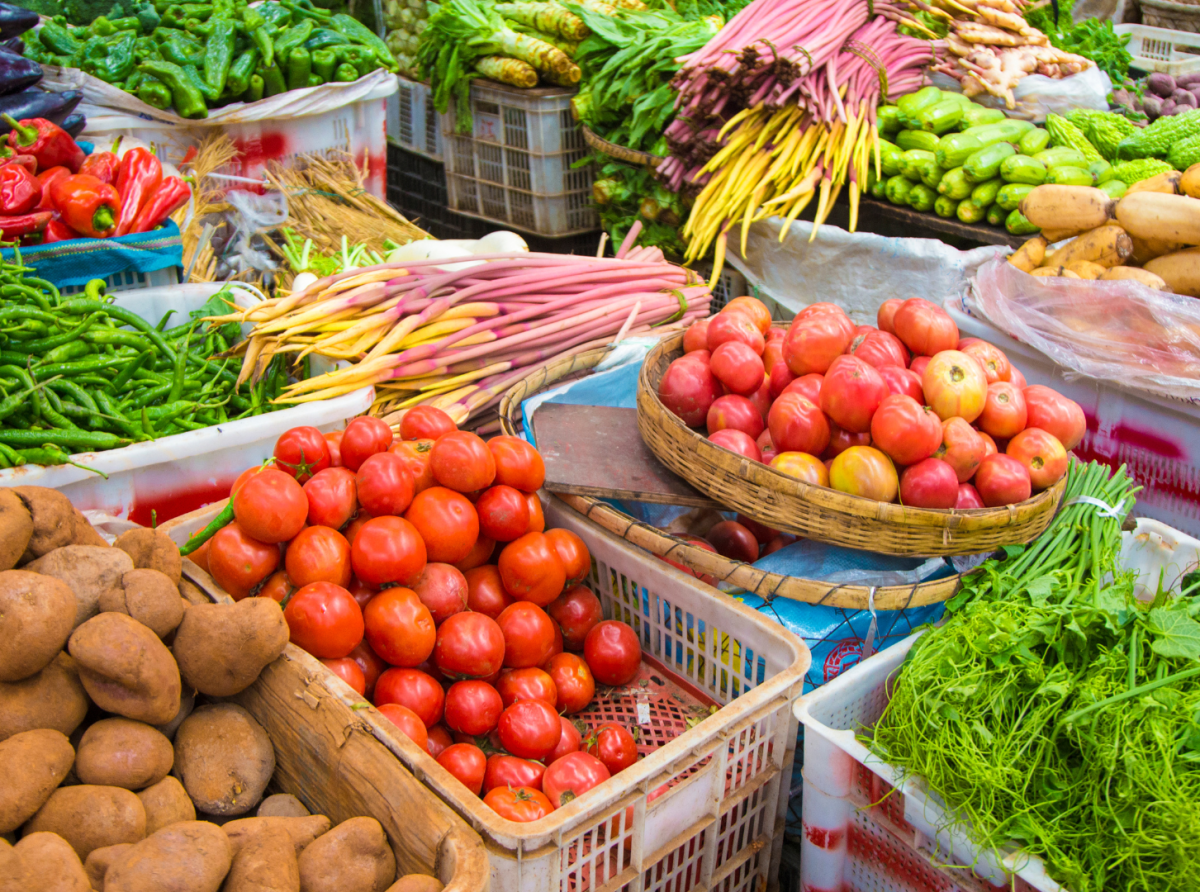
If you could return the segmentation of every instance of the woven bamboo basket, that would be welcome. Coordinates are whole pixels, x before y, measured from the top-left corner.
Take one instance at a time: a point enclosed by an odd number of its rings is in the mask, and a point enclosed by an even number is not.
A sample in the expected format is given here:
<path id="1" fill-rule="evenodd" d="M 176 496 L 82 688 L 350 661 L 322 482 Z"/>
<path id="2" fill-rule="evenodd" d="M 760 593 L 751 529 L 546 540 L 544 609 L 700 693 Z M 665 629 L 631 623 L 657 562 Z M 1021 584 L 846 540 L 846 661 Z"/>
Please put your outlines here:
<path id="1" fill-rule="evenodd" d="M 1066 483 L 1065 476 L 1052 488 L 1016 505 L 964 511 L 915 508 L 856 496 L 803 482 L 712 443 L 668 410 L 657 397 L 658 385 L 670 362 L 682 354 L 682 334 L 664 338 L 648 355 L 639 376 L 637 397 L 639 430 L 646 445 L 669 468 L 715 500 L 770 527 L 836 545 L 868 551 L 909 556 L 963 555 L 991 552 L 1004 545 L 1026 543 L 1039 536 L 1055 513 Z"/>
<path id="2" fill-rule="evenodd" d="M 1193 33 L 1200 32 L 1200 4 L 1185 2 L 1171 2 L 1171 0 L 1140 0 L 1143 24 L 1150 26 Z"/>
<path id="3" fill-rule="evenodd" d="M 556 493 L 558 499 L 593 522 L 630 543 L 660 557 L 666 557 L 697 572 L 738 587 L 767 600 L 780 597 L 811 604 L 858 610 L 868 609 L 872 604 L 872 590 L 866 586 L 836 583 L 768 572 L 695 546 L 638 520 L 595 498 Z M 506 435 L 520 435 L 523 426 L 521 408 L 524 400 L 564 380 L 588 373 L 609 354 L 610 348 L 604 346 L 541 367 L 511 387 L 500 402 L 500 425 Z M 894 610 L 928 605 L 948 600 L 958 590 L 959 576 L 911 585 L 878 587 L 874 591 L 873 607 L 882 610 Z"/>
<path id="4" fill-rule="evenodd" d="M 660 156 L 624 147 L 604 139 L 585 125 L 581 125 L 585 141 L 591 147 L 618 160 L 633 164 L 646 166 L 653 169 L 664 159 Z"/>

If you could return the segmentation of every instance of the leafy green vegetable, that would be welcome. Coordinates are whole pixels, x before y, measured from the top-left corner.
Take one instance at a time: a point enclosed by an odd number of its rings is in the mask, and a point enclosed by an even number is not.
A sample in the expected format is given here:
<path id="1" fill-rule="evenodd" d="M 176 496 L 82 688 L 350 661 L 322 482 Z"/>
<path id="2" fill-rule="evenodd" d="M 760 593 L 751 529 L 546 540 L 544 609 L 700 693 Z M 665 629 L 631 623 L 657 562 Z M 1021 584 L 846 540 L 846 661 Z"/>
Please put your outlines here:
<path id="1" fill-rule="evenodd" d="M 615 244 L 620 244 L 635 221 L 641 219 L 644 228 L 637 242 L 643 247 L 658 247 L 668 254 L 682 256 L 685 247 L 677 228 L 686 217 L 687 209 L 684 197 L 665 189 L 645 167 L 631 165 L 599 156 L 599 176 L 593 185 L 593 196 L 599 212 L 601 224 Z"/>
<path id="2" fill-rule="evenodd" d="M 1032 8 L 1025 16 L 1027 23 L 1045 33 L 1054 47 L 1092 60 L 1100 69 L 1108 74 L 1113 84 L 1119 86 L 1125 81 L 1132 59 L 1127 47 L 1132 35 L 1117 35 L 1111 21 L 1091 18 L 1074 24 L 1071 15 L 1074 0 L 1059 0 L 1059 16 L 1056 24 L 1049 4 Z"/>

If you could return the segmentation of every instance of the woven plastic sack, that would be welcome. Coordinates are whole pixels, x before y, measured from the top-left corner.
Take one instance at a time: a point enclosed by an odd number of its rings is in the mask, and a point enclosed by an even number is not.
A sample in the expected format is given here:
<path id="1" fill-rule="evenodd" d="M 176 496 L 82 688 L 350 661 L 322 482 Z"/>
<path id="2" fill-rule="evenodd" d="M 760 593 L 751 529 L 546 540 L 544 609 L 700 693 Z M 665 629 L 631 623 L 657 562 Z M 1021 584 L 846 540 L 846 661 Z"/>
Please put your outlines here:
<path id="1" fill-rule="evenodd" d="M 153 231 L 103 239 L 80 238 L 19 249 L 23 264 L 34 269 L 37 275 L 60 288 L 85 284 L 94 279 L 105 279 L 126 271 L 145 273 L 182 265 L 182 245 L 179 227 L 169 219 L 164 227 Z M 0 252 L 7 261 L 15 259 L 15 248 L 5 248 Z"/>
<path id="2" fill-rule="evenodd" d="M 983 264 L 970 286 L 974 305 L 1000 330 L 1040 351 L 1065 369 L 1067 381 L 1082 376 L 1161 396 L 1200 404 L 1200 303 L 1194 298 L 1151 289 L 1131 280 L 1105 281 L 1030 276 L 999 259 Z"/>

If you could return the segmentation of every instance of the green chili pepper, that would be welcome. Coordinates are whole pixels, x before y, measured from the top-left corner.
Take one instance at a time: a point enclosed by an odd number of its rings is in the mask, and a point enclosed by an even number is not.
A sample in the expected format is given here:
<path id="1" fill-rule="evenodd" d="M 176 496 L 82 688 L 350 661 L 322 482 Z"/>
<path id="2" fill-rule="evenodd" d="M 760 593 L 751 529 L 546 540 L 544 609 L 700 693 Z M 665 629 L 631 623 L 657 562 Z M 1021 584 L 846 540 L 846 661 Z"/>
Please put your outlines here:
<path id="1" fill-rule="evenodd" d="M 83 357 L 92 352 L 92 347 L 87 343 L 81 340 L 76 340 L 48 351 L 43 358 L 43 362 L 50 363 L 56 363 L 69 362 Z"/>
<path id="2" fill-rule="evenodd" d="M 209 98 L 216 99 L 223 93 L 233 60 L 236 43 L 236 30 L 232 19 L 217 17 L 211 21 L 212 28 L 206 44 L 203 64 L 204 78 L 211 92 Z"/>
<path id="3" fill-rule="evenodd" d="M 246 101 L 253 102 L 260 100 L 264 97 L 265 86 L 263 77 L 256 73 L 250 77 L 250 85 Z"/>
<path id="4" fill-rule="evenodd" d="M 137 95 L 140 100 L 153 107 L 164 111 L 172 106 L 173 97 L 169 88 L 159 80 L 146 76 L 137 87 Z"/>
<path id="5" fill-rule="evenodd" d="M 150 349 L 140 354 L 125 367 L 121 371 L 117 378 L 112 383 L 112 387 L 113 391 L 119 393 L 123 392 L 126 385 L 139 370 L 142 365 L 148 360 L 153 361 L 156 354 L 154 350 Z"/>
<path id="6" fill-rule="evenodd" d="M 226 84 L 226 90 L 229 96 L 240 96 L 248 90 L 250 85 L 250 80 L 256 66 L 258 54 L 257 50 L 252 48 L 244 51 L 231 66 Z"/>
<path id="7" fill-rule="evenodd" d="M 110 316 L 144 333 L 165 357 L 173 361 L 176 353 L 167 343 L 158 331 L 138 315 L 128 310 L 108 304 L 101 304 L 94 300 L 84 299 L 70 299 L 60 304 L 60 311 L 72 314 L 101 311 L 105 312 Z"/>
<path id="8" fill-rule="evenodd" d="M 181 31 L 171 30 L 161 45 L 161 52 L 164 60 L 180 66 L 190 64 L 196 65 L 204 63 L 205 51 L 203 45 L 189 35 Z"/>
<path id="9" fill-rule="evenodd" d="M 287 59 L 291 50 L 302 45 L 310 37 L 314 26 L 312 20 L 304 19 L 286 30 L 274 40 L 274 50 L 277 62 Z"/>
<path id="10" fill-rule="evenodd" d="M 333 51 L 325 49 L 318 49 L 312 52 L 312 71 L 326 81 L 333 81 L 337 64 L 336 54 Z"/>
<path id="11" fill-rule="evenodd" d="M 304 46 L 311 51 L 321 49 L 332 46 L 344 45 L 349 42 L 346 36 L 337 31 L 324 28 L 319 28 L 314 30 L 311 37 L 305 41 Z"/>
<path id="12" fill-rule="evenodd" d="M 332 27 L 343 34 L 353 42 L 361 44 L 370 50 L 380 65 L 393 72 L 398 72 L 399 67 L 391 51 L 385 42 L 372 31 L 360 22 L 347 14 L 336 14 L 329 20 Z"/>
<path id="13" fill-rule="evenodd" d="M 307 87 L 309 76 L 312 72 L 311 67 L 311 53 L 302 47 L 293 48 L 288 54 L 287 77 L 288 89 L 293 90 Z"/>
<path id="14" fill-rule="evenodd" d="M 24 344 L 30 353 L 41 353 L 71 342 L 80 336 L 92 326 L 99 314 L 95 313 L 89 315 L 76 327 L 57 335 L 42 339 L 30 341 Z"/>
<path id="15" fill-rule="evenodd" d="M 45 23 L 37 33 L 43 45 L 53 54 L 71 56 L 80 50 L 80 45 L 65 26 L 52 20 Z"/>
<path id="16" fill-rule="evenodd" d="M 149 61 L 139 64 L 139 70 L 158 79 L 171 91 L 173 104 L 177 114 L 184 118 L 193 119 L 207 117 L 208 111 L 204 94 L 187 74 L 184 68 L 170 62 Z"/>
<path id="17" fill-rule="evenodd" d="M 359 76 L 357 69 L 351 64 L 346 62 L 340 64 L 335 71 L 334 81 L 339 82 L 352 82 L 357 80 Z"/>
<path id="18" fill-rule="evenodd" d="M 116 448 L 128 444 L 128 440 L 106 432 L 74 430 L 63 431 L 17 430 L 0 430 L 0 441 L 15 448 L 39 448 L 48 443 L 58 446 L 76 448 L 84 450 L 99 450 Z"/>
<path id="19" fill-rule="evenodd" d="M 233 502 L 231 498 L 218 514 L 200 531 L 192 535 L 180 549 L 181 556 L 186 556 L 194 552 L 210 539 L 221 529 L 226 526 L 234 520 Z"/>
<path id="20" fill-rule="evenodd" d="M 277 64 L 266 68 L 260 68 L 264 84 L 264 91 L 266 96 L 273 96 L 286 91 L 287 87 L 283 74 Z"/>

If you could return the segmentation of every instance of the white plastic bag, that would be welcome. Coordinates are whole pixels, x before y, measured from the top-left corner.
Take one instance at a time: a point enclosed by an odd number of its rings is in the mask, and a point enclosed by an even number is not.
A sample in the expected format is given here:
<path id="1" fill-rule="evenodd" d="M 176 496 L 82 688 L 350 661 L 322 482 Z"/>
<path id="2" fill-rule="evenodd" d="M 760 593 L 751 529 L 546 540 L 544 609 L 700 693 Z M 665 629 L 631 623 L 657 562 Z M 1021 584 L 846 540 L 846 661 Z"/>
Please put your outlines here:
<path id="1" fill-rule="evenodd" d="M 1027 75 L 1019 81 L 1013 92 L 1016 103 L 1015 109 L 1008 109 L 1003 100 L 986 93 L 973 97 L 973 101 L 981 105 L 1004 110 L 1007 116 L 1032 121 L 1044 121 L 1049 112 L 1063 116 L 1073 109 L 1079 108 L 1106 111 L 1108 107 L 1107 98 L 1113 87 L 1108 75 L 1094 66 L 1080 73 L 1064 78 L 1052 78 L 1037 74 Z M 961 92 L 961 85 L 954 78 L 942 73 L 933 73 L 931 82 L 940 89 Z"/>

